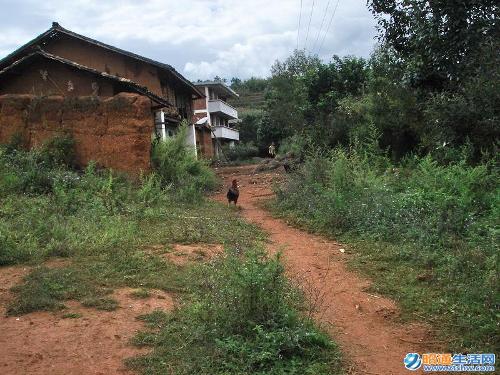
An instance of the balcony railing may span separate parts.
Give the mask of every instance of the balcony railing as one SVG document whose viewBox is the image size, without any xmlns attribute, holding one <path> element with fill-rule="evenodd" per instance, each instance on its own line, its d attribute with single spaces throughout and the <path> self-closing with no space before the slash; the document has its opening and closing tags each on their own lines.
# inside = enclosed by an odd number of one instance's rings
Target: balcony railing
<svg viewBox="0 0 500 375">
<path fill-rule="evenodd" d="M 218 139 L 225 139 L 239 141 L 239 131 L 225 126 L 216 126 L 214 127 L 213 128 L 213 132 L 212 137 L 214 137 L 214 133 Z"/>
<path fill-rule="evenodd" d="M 238 113 L 236 109 L 229 105 L 225 102 L 219 99 L 208 100 L 208 111 L 211 113 L 219 113 L 224 115 L 229 118 L 236 119 L 238 118 Z"/>
</svg>

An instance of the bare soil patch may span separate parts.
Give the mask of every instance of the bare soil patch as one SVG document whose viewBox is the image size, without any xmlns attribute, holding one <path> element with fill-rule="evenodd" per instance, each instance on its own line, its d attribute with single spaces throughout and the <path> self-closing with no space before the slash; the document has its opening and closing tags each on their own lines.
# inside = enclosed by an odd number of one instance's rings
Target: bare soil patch
<svg viewBox="0 0 500 375">
<path fill-rule="evenodd" d="M 152 290 L 147 298 L 138 299 L 131 296 L 134 289 L 126 288 L 115 290 L 111 297 L 117 300 L 120 306 L 117 310 L 108 312 L 83 307 L 76 301 L 65 302 L 67 308 L 56 313 L 48 312 L 37 312 L 17 317 L 5 317 L 5 309 L 12 296 L 9 291 L 11 287 L 21 282 L 23 277 L 30 271 L 28 267 L 0 267 L 0 371 L 1 375 L 36 374 L 126 374 L 132 373 L 124 367 L 123 360 L 134 355 L 145 353 L 145 349 L 138 349 L 128 342 L 143 327 L 143 323 L 135 319 L 138 315 L 145 314 L 157 309 L 170 310 L 174 307 L 174 301 L 170 295 L 162 291 Z M 61 266 L 62 261 L 56 261 L 55 266 Z M 54 262 L 49 262 L 49 266 L 54 266 Z"/>
<path fill-rule="evenodd" d="M 150 246 L 145 250 L 165 258 L 170 262 L 177 265 L 184 265 L 192 263 L 208 261 L 220 255 L 224 252 L 224 247 L 220 244 L 208 244 L 199 243 L 195 244 L 173 244 L 171 248 L 164 245 L 156 245 Z"/>
<path fill-rule="evenodd" d="M 222 245 L 218 244 L 191 244 L 187 245 L 181 244 L 174 244 L 173 247 L 173 251 L 166 253 L 165 255 L 171 262 L 175 264 L 182 265 L 189 263 L 198 262 L 204 262 L 222 254 L 224 250 Z"/>
<path fill-rule="evenodd" d="M 240 187 L 240 198 L 238 202 L 241 207 L 242 216 L 259 225 L 269 233 L 271 242 L 268 247 L 270 252 L 282 251 L 288 274 L 299 283 L 316 307 L 315 317 L 318 323 L 324 327 L 341 347 L 349 364 L 349 373 L 356 374 L 401 375 L 405 373 L 403 359 L 407 352 L 435 351 L 430 346 L 431 329 L 428 325 L 417 323 L 402 324 L 398 319 L 399 311 L 396 301 L 368 292 L 370 281 L 348 270 L 346 264 L 349 255 L 339 243 L 327 239 L 290 226 L 285 222 L 275 218 L 261 207 L 262 200 L 269 199 L 272 195 L 272 184 L 287 178 L 281 170 L 255 174 L 255 166 L 243 166 L 241 167 L 218 168 L 217 172 L 224 180 L 226 186 L 234 179 L 238 179 Z M 222 190 L 214 198 L 220 201 L 225 201 L 226 190 Z"/>
</svg>

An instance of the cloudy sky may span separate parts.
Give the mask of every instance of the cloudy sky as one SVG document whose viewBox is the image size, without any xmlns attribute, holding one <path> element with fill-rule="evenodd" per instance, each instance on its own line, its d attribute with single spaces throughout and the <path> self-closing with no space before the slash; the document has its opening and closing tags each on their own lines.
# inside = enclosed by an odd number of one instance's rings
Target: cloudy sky
<svg viewBox="0 0 500 375">
<path fill-rule="evenodd" d="M 191 80 L 212 78 L 216 75 L 229 78 L 234 77 L 267 76 L 271 65 L 277 59 L 285 59 L 297 46 L 297 36 L 299 46 L 327 60 L 334 54 L 368 56 L 374 46 L 375 22 L 366 5 L 366 0 L 302 0 L 302 12 L 300 0 L 69 0 L 0 0 L 0 59 L 4 56 L 49 28 L 52 21 L 56 21 L 66 28 L 115 46 L 170 64 Z"/>
</svg>

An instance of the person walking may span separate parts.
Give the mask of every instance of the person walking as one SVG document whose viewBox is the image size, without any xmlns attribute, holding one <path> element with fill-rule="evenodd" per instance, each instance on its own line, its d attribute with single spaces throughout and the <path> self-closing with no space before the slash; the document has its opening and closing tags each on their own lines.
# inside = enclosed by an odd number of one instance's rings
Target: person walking
<svg viewBox="0 0 500 375">
<path fill-rule="evenodd" d="M 270 158 L 274 158 L 276 155 L 276 148 L 274 143 L 273 141 L 269 147 L 268 151 L 270 156 L 272 157 Z"/>
</svg>

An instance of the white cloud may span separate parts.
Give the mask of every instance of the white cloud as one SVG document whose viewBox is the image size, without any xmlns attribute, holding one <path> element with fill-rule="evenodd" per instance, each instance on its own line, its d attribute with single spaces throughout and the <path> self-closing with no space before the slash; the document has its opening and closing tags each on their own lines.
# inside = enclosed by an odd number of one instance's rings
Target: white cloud
<svg viewBox="0 0 500 375">
<path fill-rule="evenodd" d="M 129 0 L 74 0 L 70 2 L 63 0 L 50 0 L 43 2 L 31 0 L 0 0 L 0 7 L 9 9 L 10 17 L 0 17 L 0 54 L 6 54 L 49 27 L 52 20 L 57 21 L 67 28 L 117 46 L 171 64 L 190 79 L 211 78 L 216 75 L 227 77 L 265 76 L 276 59 L 286 58 L 296 46 L 300 2 L 296 0 L 254 0 L 250 1 L 234 0 L 146 0 L 141 2 Z M 344 0 L 339 2 L 338 9 L 320 54 L 322 58 L 328 59 L 333 54 L 351 54 L 367 56 L 373 47 L 374 21 L 365 4 L 365 0 Z M 328 0 L 316 0 L 308 38 L 308 50 L 317 38 Z M 303 0 L 302 18 L 300 34 L 301 48 L 303 47 L 313 0 Z M 330 6 L 319 39 L 322 40 L 336 0 L 330 0 Z M 319 41 L 313 52 L 318 53 Z"/>
</svg>

